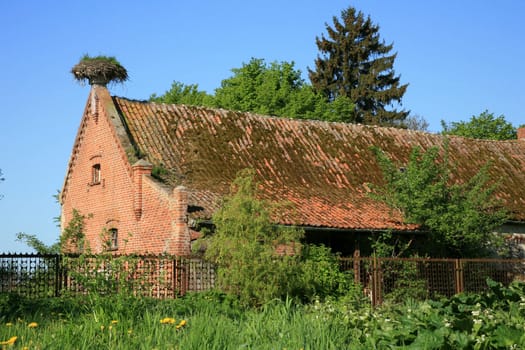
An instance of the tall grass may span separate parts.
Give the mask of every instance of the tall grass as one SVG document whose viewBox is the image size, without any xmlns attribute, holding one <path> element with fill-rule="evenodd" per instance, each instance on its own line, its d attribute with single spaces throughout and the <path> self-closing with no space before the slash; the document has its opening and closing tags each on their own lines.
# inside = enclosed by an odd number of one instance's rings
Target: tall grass
<svg viewBox="0 0 525 350">
<path fill-rule="evenodd" d="M 259 309 L 244 309 L 232 298 L 220 293 L 211 292 L 198 294 L 175 300 L 156 300 L 141 298 L 89 296 L 78 298 L 45 299 L 34 301 L 4 296 L 0 303 L 0 341 L 5 341 L 14 336 L 18 337 L 14 345 L 15 350 L 27 347 L 31 349 L 240 349 L 342 349 L 348 340 L 348 331 L 341 325 L 306 312 L 304 307 L 290 302 L 274 301 Z M 174 324 L 161 324 L 163 318 L 175 318 Z M 36 328 L 27 327 L 31 323 L 37 323 Z M 183 320 L 187 323 L 183 327 L 179 322 Z"/>
<path fill-rule="evenodd" d="M 182 298 L 169 300 L 157 300 L 120 295 L 112 296 L 88 295 L 84 297 L 69 297 L 29 300 L 10 295 L 0 295 L 0 342 L 12 341 L 14 345 L 0 345 L 1 349 L 215 349 L 400 349 L 514 349 L 525 348 L 525 284 L 516 282 L 507 287 L 490 281 L 488 292 L 481 294 L 463 294 L 439 301 L 425 301 L 407 300 L 403 303 L 386 304 L 373 310 L 368 304 L 357 304 L 353 296 L 317 301 L 304 305 L 288 300 L 274 300 L 259 308 L 246 308 L 241 306 L 237 298 L 217 292 L 189 294 Z"/>
</svg>

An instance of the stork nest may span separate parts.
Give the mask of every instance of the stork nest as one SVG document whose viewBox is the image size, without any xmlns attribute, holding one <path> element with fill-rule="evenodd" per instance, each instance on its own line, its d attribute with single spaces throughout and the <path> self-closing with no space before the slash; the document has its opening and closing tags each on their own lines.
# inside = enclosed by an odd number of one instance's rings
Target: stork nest
<svg viewBox="0 0 525 350">
<path fill-rule="evenodd" d="M 127 71 L 114 57 L 101 56 L 91 57 L 86 55 L 70 70 L 76 80 L 83 83 L 87 81 L 91 85 L 95 84 L 106 85 L 111 82 L 122 83 L 129 79 Z"/>
</svg>

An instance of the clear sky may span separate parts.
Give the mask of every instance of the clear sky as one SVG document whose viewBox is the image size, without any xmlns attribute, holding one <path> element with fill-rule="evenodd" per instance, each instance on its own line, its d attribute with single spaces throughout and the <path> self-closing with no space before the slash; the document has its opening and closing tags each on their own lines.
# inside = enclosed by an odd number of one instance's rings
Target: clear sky
<svg viewBox="0 0 525 350">
<path fill-rule="evenodd" d="M 440 120 L 453 121 L 465 120 L 486 110 L 498 116 L 503 115 L 515 126 L 525 123 L 523 82 L 525 62 L 524 27 L 525 1 L 519 0 L 398 0 L 364 0 L 360 1 L 322 0 L 211 1 L 111 1 L 21 0 L 0 2 L 0 166 L 6 179 L 0 186 L 0 252 L 29 251 L 24 245 L 14 241 L 17 232 L 36 234 L 47 244 L 54 243 L 60 231 L 52 219 L 60 214 L 60 209 L 53 196 L 61 189 L 72 147 L 90 88 L 74 82 L 70 70 L 83 54 L 115 56 L 127 68 L 131 80 L 124 85 L 111 87 L 112 94 L 135 99 L 147 99 L 152 93 L 163 94 L 175 80 L 188 84 L 198 84 L 201 89 L 212 93 L 231 72 L 254 57 L 271 62 L 293 61 L 307 82 L 307 67 L 313 67 L 318 51 L 314 39 L 325 32 L 325 24 L 350 5 L 371 16 L 372 21 L 380 26 L 380 35 L 398 54 L 394 69 L 409 86 L 403 100 L 403 108 L 424 117 L 430 124 L 430 132 L 441 131 Z"/>
</svg>

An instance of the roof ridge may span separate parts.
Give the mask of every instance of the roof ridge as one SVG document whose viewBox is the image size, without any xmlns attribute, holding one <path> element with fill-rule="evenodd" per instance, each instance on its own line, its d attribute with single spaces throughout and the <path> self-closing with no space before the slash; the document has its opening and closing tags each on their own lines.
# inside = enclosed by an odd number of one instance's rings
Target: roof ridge
<svg viewBox="0 0 525 350">
<path fill-rule="evenodd" d="M 468 140 L 485 143 L 516 143 L 518 139 L 504 140 L 480 139 L 457 135 L 449 135 L 436 132 L 408 129 L 392 126 L 369 125 L 360 123 L 350 123 L 333 121 L 329 121 L 317 119 L 302 119 L 283 116 L 267 115 L 249 111 L 231 110 L 219 107 L 202 106 L 183 104 L 177 104 L 127 98 L 128 97 L 112 96 L 115 98 L 133 103 L 147 104 L 152 105 L 172 107 L 180 107 L 192 109 L 215 111 L 221 114 L 232 112 L 241 115 L 248 116 L 255 119 L 278 120 L 307 125 L 309 124 L 314 125 L 341 126 L 354 128 L 374 130 L 388 130 L 391 132 L 411 134 L 417 134 L 431 136 L 435 136 L 443 139 L 448 138 Z"/>
<path fill-rule="evenodd" d="M 115 96 L 113 97 L 115 98 L 133 103 L 147 104 L 151 105 L 180 107 L 194 109 L 213 111 L 225 113 L 232 112 L 238 114 L 247 116 L 258 119 L 258 118 L 274 120 L 290 121 L 290 122 L 302 124 L 325 125 L 337 126 L 338 125 L 348 127 L 356 127 L 364 129 L 384 129 L 401 132 L 427 134 L 440 136 L 440 134 L 425 131 L 400 128 L 389 126 L 370 125 L 359 123 L 350 123 L 333 121 L 329 121 L 317 119 L 303 119 L 283 116 L 267 115 L 249 111 L 231 110 L 219 107 L 202 106 L 183 104 L 168 103 L 145 100 L 133 99 L 125 97 Z"/>
</svg>

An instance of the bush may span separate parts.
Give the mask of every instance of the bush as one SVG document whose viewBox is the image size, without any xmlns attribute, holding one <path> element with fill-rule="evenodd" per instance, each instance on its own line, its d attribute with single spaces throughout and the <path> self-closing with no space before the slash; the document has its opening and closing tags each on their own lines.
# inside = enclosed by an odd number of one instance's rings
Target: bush
<svg viewBox="0 0 525 350">
<path fill-rule="evenodd" d="M 353 280 L 352 275 L 347 272 L 341 272 L 337 256 L 333 254 L 329 248 L 323 245 L 307 245 L 303 247 L 302 252 L 300 268 L 301 272 L 297 287 L 297 295 L 306 301 L 311 301 L 315 297 L 323 299 L 329 296 L 335 297 L 339 297 L 346 294 L 353 289 Z"/>
<path fill-rule="evenodd" d="M 222 206 L 213 216 L 215 230 L 209 238 L 210 242 L 204 256 L 217 265 L 217 286 L 225 292 L 237 295 L 243 305 L 259 306 L 275 298 L 283 298 L 289 294 L 293 284 L 294 276 L 298 275 L 298 256 L 294 252 L 303 233 L 296 229 L 277 226 L 271 223 L 271 206 L 267 203 L 256 198 L 254 176 L 252 171 L 247 170 L 242 172 L 232 184 L 230 196 L 226 198 Z M 279 254 L 279 248 L 283 247 L 292 249 L 292 254 Z"/>
</svg>

